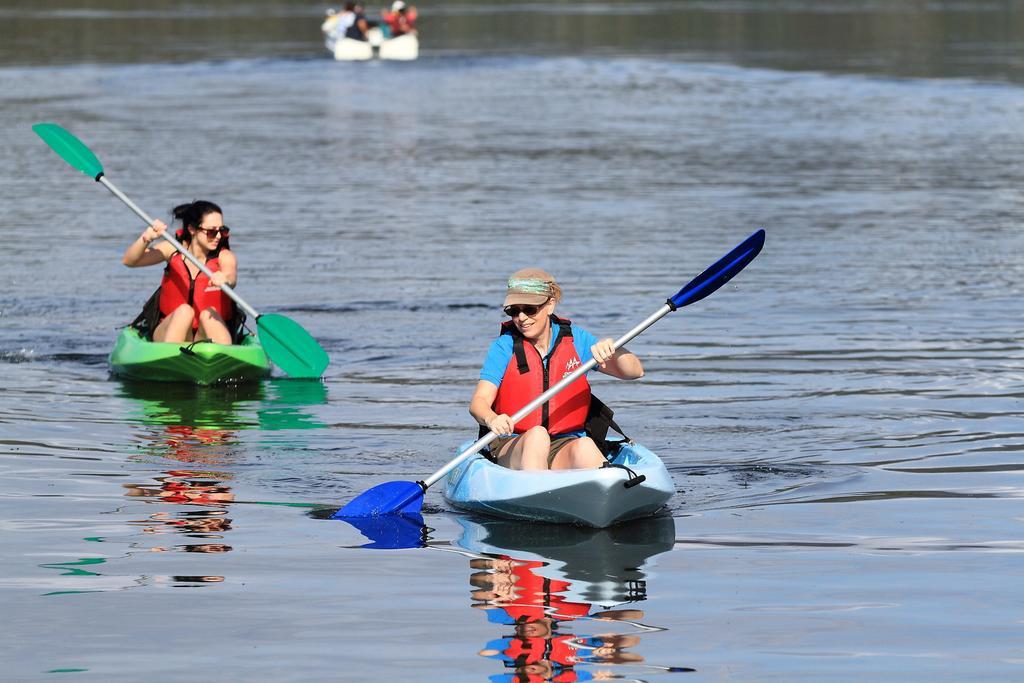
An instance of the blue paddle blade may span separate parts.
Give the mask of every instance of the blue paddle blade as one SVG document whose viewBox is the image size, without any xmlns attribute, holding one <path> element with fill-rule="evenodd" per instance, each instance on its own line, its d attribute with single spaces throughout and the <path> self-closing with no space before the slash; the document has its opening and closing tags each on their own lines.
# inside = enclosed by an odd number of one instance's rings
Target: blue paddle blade
<svg viewBox="0 0 1024 683">
<path fill-rule="evenodd" d="M 672 305 L 677 308 L 685 306 L 700 300 L 708 296 L 726 283 L 742 270 L 758 255 L 763 247 L 765 239 L 765 231 L 761 229 L 754 233 L 717 262 L 708 268 L 682 288 L 678 293 L 669 299 Z"/>
<path fill-rule="evenodd" d="M 418 482 L 394 481 L 378 485 L 369 489 L 355 498 L 336 512 L 331 518 L 349 521 L 353 519 L 396 514 L 410 515 L 420 513 L 424 494 L 422 486 Z"/>
<path fill-rule="evenodd" d="M 412 514 L 399 514 L 368 517 L 356 517 L 344 519 L 344 521 L 356 528 L 362 535 L 372 542 L 360 547 L 370 549 L 399 549 L 424 547 L 426 543 L 426 528 L 422 516 L 416 512 Z"/>
</svg>

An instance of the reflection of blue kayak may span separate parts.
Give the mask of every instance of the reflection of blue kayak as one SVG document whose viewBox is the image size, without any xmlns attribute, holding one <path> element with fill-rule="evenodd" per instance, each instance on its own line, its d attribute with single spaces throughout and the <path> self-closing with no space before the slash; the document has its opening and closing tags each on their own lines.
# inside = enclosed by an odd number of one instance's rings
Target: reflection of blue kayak
<svg viewBox="0 0 1024 683">
<path fill-rule="evenodd" d="M 538 575 L 570 583 L 571 587 L 564 590 L 564 598 L 574 602 L 586 602 L 608 608 L 619 604 L 643 600 L 646 596 L 645 580 L 649 577 L 654 557 L 671 550 L 675 542 L 675 523 L 671 517 L 663 516 L 635 520 L 607 528 L 598 529 L 567 525 L 528 525 L 512 520 L 459 516 L 457 520 L 464 530 L 455 543 L 470 552 L 492 556 L 507 556 L 520 561 L 534 561 L 544 564 L 531 570 Z"/>
<path fill-rule="evenodd" d="M 674 492 L 674 485 L 663 463 L 654 453 L 638 444 L 625 442 L 612 462 L 629 468 L 607 467 L 599 469 L 548 471 L 516 471 L 495 465 L 479 454 L 472 457 L 450 472 L 445 481 L 444 495 L 451 504 L 462 509 L 508 518 L 559 523 L 570 523 L 600 528 L 607 527 L 622 521 L 651 515 L 663 506 Z M 645 478 L 629 488 L 624 485 L 636 476 Z M 460 453 L 472 444 L 468 442 L 460 447 Z"/>
</svg>

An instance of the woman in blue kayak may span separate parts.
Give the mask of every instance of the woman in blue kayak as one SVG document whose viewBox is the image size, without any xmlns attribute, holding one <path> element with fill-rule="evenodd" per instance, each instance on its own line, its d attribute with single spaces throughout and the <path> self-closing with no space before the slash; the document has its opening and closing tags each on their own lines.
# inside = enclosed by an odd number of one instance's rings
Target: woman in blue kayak
<svg viewBox="0 0 1024 683">
<path fill-rule="evenodd" d="M 166 264 L 162 283 L 133 324 L 152 341 L 178 343 L 208 341 L 221 344 L 230 344 L 238 322 L 233 302 L 219 287 L 225 284 L 234 288 L 237 280 L 237 262 L 229 247 L 229 230 L 224 224 L 221 208 L 209 201 L 198 200 L 173 209 L 173 216 L 183 224 L 176 236 L 189 252 L 214 273 L 210 279 L 166 241 L 159 241 L 168 226 L 157 219 L 126 250 L 122 262 L 128 267 L 139 267 Z"/>
<path fill-rule="evenodd" d="M 509 278 L 503 311 L 511 319 L 502 325 L 499 336 L 490 347 L 468 410 L 478 423 L 499 435 L 490 446 L 491 460 L 515 470 L 598 468 L 605 462 L 605 457 L 593 439 L 586 435 L 585 429 L 591 406 L 590 386 L 584 374 L 518 423 L 513 424 L 510 416 L 592 358 L 596 359 L 601 372 L 622 379 L 637 379 L 645 374 L 640 360 L 625 348 L 613 349 L 613 339 L 600 339 L 578 326 L 553 314 L 561 295 L 561 288 L 550 274 L 540 269 L 528 268 L 516 272 Z"/>
</svg>

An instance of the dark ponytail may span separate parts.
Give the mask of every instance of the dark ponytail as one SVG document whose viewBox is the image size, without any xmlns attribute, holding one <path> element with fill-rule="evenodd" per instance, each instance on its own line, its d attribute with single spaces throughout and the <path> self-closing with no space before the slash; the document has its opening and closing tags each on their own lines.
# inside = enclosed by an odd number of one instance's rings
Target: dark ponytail
<svg viewBox="0 0 1024 683">
<path fill-rule="evenodd" d="M 206 200 L 197 200 L 190 203 L 176 206 L 172 211 L 173 218 L 181 222 L 182 226 L 176 233 L 177 238 L 186 245 L 190 244 L 192 235 L 188 228 L 199 228 L 205 216 L 211 213 L 223 213 L 222 209 L 214 203 Z M 217 249 L 230 249 L 228 236 L 223 234 Z"/>
</svg>

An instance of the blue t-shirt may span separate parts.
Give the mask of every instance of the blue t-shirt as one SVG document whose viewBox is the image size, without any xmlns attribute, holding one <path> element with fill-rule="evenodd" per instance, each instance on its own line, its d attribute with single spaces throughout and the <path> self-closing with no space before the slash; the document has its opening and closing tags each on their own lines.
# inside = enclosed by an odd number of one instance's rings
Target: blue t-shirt
<svg viewBox="0 0 1024 683">
<path fill-rule="evenodd" d="M 500 385 L 506 369 L 513 355 L 513 337 L 509 334 L 502 334 L 492 342 L 489 349 L 480 373 L 480 379 L 488 381 L 496 386 Z M 574 346 L 581 363 L 586 363 L 592 359 L 591 347 L 599 340 L 593 334 L 575 324 L 571 324 Z M 542 360 L 546 366 L 552 350 L 556 347 L 560 329 L 558 325 L 552 323 L 552 339 L 547 353 Z"/>
</svg>

